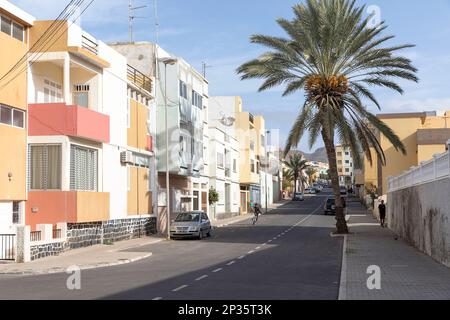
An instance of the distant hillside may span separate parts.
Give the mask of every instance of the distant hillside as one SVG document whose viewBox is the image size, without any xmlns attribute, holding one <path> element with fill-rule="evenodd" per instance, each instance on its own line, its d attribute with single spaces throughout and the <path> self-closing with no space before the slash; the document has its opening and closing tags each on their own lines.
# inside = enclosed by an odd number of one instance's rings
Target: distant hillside
<svg viewBox="0 0 450 320">
<path fill-rule="evenodd" d="M 292 151 L 289 153 L 300 153 L 304 155 L 306 160 L 310 161 L 314 161 L 319 162 L 328 163 L 328 159 L 327 157 L 326 150 L 324 147 L 318 149 L 314 152 L 310 154 L 302 152 L 303 151 Z"/>
<path fill-rule="evenodd" d="M 324 147 L 318 149 L 314 152 L 311 154 L 304 153 L 305 158 L 310 161 L 315 161 L 319 162 L 328 163 L 328 159 L 327 157 L 326 150 Z"/>
</svg>

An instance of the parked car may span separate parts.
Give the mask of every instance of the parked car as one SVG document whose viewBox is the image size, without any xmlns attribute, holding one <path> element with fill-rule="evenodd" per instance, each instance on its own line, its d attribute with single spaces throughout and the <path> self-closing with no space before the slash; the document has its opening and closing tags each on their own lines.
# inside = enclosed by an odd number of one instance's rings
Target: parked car
<svg viewBox="0 0 450 320">
<path fill-rule="evenodd" d="M 347 188 L 343 186 L 340 187 L 340 192 L 341 196 L 342 196 L 346 197 L 347 195 Z"/>
<path fill-rule="evenodd" d="M 294 193 L 292 200 L 293 201 L 304 201 L 304 197 L 303 193 Z"/>
<path fill-rule="evenodd" d="M 309 188 L 305 189 L 305 194 L 315 194 L 318 192 L 313 188 Z"/>
<path fill-rule="evenodd" d="M 329 214 L 336 215 L 336 211 L 335 198 L 329 198 L 324 206 L 324 214 L 327 215 Z M 343 205 L 344 209 L 348 206 L 347 205 L 345 198 L 342 198 Z"/>
<path fill-rule="evenodd" d="M 196 238 L 201 239 L 206 236 L 211 237 L 211 230 L 212 230 L 210 221 L 206 213 L 201 211 L 193 211 L 191 212 L 186 212 L 178 214 L 175 220 L 173 220 L 171 225 L 170 232 L 171 238 Z"/>
</svg>

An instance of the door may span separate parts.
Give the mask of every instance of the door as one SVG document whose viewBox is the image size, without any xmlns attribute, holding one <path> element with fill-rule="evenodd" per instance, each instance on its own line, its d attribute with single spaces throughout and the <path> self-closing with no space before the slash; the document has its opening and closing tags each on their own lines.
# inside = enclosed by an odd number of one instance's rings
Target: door
<svg viewBox="0 0 450 320">
<path fill-rule="evenodd" d="M 231 185 L 229 184 L 225 184 L 225 211 L 226 213 L 230 213 L 231 211 Z"/>
<path fill-rule="evenodd" d="M 248 210 L 247 209 L 248 197 L 248 193 L 244 191 L 241 191 L 240 196 L 240 206 L 241 214 L 247 214 Z"/>
<path fill-rule="evenodd" d="M 209 211 L 208 210 L 207 199 L 207 192 L 202 192 L 202 202 L 201 200 L 202 205 L 202 209 L 201 210 L 205 212 Z"/>
<path fill-rule="evenodd" d="M 200 210 L 199 203 L 200 205 L 200 201 L 199 197 L 200 195 L 199 191 L 193 191 L 193 197 L 194 195 L 193 202 L 193 211 L 198 211 Z"/>
</svg>

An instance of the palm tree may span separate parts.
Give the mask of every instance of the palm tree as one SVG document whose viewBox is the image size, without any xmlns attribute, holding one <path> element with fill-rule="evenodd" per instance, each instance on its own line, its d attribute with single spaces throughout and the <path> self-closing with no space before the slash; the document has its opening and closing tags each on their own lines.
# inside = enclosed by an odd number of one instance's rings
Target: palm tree
<svg viewBox="0 0 450 320">
<path fill-rule="evenodd" d="M 396 80 L 403 79 L 419 82 L 416 76 L 417 69 L 412 66 L 412 61 L 396 54 L 398 50 L 413 47 L 412 45 L 387 46 L 386 42 L 395 36 L 381 36 L 387 27 L 383 21 L 377 28 L 368 27 L 372 16 L 364 18 L 365 6 L 357 8 L 354 0 L 308 0 L 293 7 L 294 15 L 293 20 L 277 19 L 278 24 L 287 32 L 288 38 L 260 35 L 252 35 L 251 41 L 271 49 L 259 57 L 240 66 L 237 71 L 241 76 L 241 80 L 256 78 L 265 80 L 259 89 L 261 91 L 280 85 L 286 85 L 284 96 L 300 91 L 305 93 L 305 101 L 289 135 L 285 152 L 297 145 L 305 133 L 309 133 L 309 143 L 312 148 L 320 135 L 324 142 L 330 167 L 330 176 L 336 201 L 337 234 L 349 233 L 343 210 L 343 204 L 340 196 L 335 147 L 335 137 L 339 139 L 341 143 L 350 147 L 354 158 L 354 167 L 361 168 L 362 160 L 359 154 L 363 151 L 368 160 L 372 162 L 370 150 L 374 149 L 382 164 L 386 164 L 386 158 L 379 141 L 379 136 L 384 135 L 393 145 L 396 150 L 406 154 L 405 148 L 396 134 L 383 122 L 368 110 L 364 103 L 369 101 L 381 109 L 371 87 L 382 87 L 394 90 L 402 94 L 403 90 Z"/>
<path fill-rule="evenodd" d="M 303 187 L 303 177 L 302 172 L 308 168 L 307 162 L 304 157 L 304 156 L 297 153 L 296 153 L 291 156 L 290 156 L 288 160 L 284 162 L 289 169 L 291 170 L 294 183 L 294 192 L 298 191 L 297 183 L 300 177 Z"/>
<path fill-rule="evenodd" d="M 292 170 L 288 169 L 283 169 L 283 189 L 286 190 L 291 187 L 294 180 L 293 174 Z"/>
</svg>

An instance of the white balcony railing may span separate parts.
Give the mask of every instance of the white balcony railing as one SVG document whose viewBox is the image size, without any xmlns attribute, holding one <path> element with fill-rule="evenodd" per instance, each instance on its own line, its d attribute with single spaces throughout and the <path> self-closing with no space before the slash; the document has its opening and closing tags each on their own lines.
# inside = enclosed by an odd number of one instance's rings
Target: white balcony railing
<svg viewBox="0 0 450 320">
<path fill-rule="evenodd" d="M 420 167 L 413 167 L 408 171 L 396 177 L 388 177 L 388 192 L 391 192 L 434 181 L 446 178 L 450 178 L 450 152 L 448 151 L 438 155 L 434 155 L 433 159 L 421 163 Z"/>
</svg>

